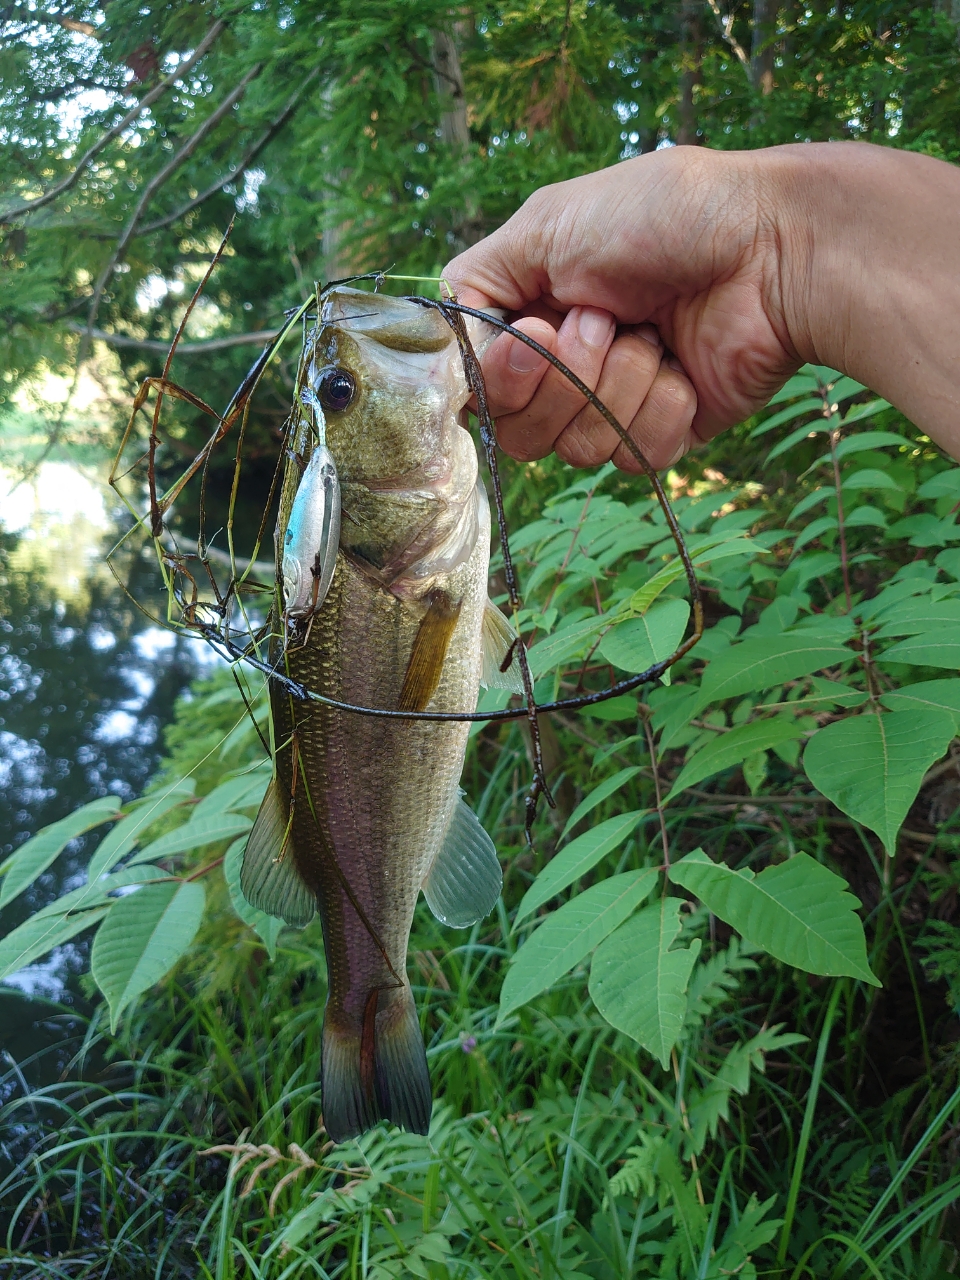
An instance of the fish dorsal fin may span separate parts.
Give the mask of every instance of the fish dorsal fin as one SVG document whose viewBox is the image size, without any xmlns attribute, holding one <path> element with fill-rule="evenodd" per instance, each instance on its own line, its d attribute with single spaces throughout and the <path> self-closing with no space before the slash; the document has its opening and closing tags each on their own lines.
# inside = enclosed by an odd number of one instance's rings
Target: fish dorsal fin
<svg viewBox="0 0 960 1280">
<path fill-rule="evenodd" d="M 281 800 L 278 781 L 274 777 L 268 787 L 244 851 L 241 872 L 241 891 L 252 906 L 293 926 L 303 927 L 313 918 L 317 908 L 316 897 L 297 872 L 289 830 L 288 807 Z"/>
<path fill-rule="evenodd" d="M 460 602 L 453 602 L 445 591 L 437 590 L 432 593 L 427 610 L 422 619 L 413 645 L 398 703 L 398 709 L 402 711 L 423 711 L 429 703 L 438 686 L 447 652 L 460 612 Z"/>
<path fill-rule="evenodd" d="M 520 695 L 524 692 L 520 668 L 514 652 L 506 672 L 502 671 L 501 667 L 517 637 L 513 627 L 501 611 L 488 598 L 484 607 L 482 625 L 482 641 L 483 663 L 481 682 L 488 688 L 507 689 Z"/>
<path fill-rule="evenodd" d="M 460 797 L 456 804 L 440 849 L 423 883 L 423 890 L 430 909 L 441 922 L 451 927 L 465 928 L 485 917 L 493 909 L 502 888 L 502 873 L 494 844 L 469 806 Z"/>
</svg>

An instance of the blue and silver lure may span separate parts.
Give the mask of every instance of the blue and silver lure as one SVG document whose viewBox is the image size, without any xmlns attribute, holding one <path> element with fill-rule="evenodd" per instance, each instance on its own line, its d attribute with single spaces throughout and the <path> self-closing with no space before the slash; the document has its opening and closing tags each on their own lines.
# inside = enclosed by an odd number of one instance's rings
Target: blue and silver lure
<svg viewBox="0 0 960 1280">
<path fill-rule="evenodd" d="M 326 445 L 326 421 L 319 400 L 309 388 L 301 396 L 304 405 L 311 410 L 317 439 L 296 493 L 284 538 L 281 566 L 286 615 L 292 618 L 309 617 L 316 613 L 327 596 L 335 569 L 340 535 L 341 505 L 339 480 L 333 458 Z"/>
</svg>

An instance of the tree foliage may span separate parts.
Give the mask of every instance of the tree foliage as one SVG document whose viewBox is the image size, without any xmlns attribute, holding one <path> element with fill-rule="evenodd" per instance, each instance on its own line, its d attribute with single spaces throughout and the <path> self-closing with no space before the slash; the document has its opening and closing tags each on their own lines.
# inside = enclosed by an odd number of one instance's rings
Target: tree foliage
<svg viewBox="0 0 960 1280">
<path fill-rule="evenodd" d="M 677 140 L 724 148 L 853 137 L 953 156 L 960 114 L 958 27 L 942 4 L 894 9 L 884 0 L 811 6 L 654 0 L 639 6 L 614 0 L 538 0 L 453 7 L 436 0 L 261 0 L 257 3 L 117 0 L 102 6 L 79 0 L 42 8 L 22 0 L 0 10 L 0 235 L 0 397 L 45 366 L 71 373 L 103 335 L 130 381 L 155 371 L 194 284 L 231 217 L 238 215 L 228 255 L 187 334 L 179 376 L 209 403 L 222 406 L 258 347 L 242 338 L 277 327 L 284 310 L 302 301 L 312 281 L 390 265 L 407 274 L 433 274 L 453 252 L 497 226 L 537 187 Z M 252 443 L 264 449 L 284 418 L 289 371 L 281 367 L 261 404 Z M 184 410 L 180 433 L 201 426 Z"/>
</svg>

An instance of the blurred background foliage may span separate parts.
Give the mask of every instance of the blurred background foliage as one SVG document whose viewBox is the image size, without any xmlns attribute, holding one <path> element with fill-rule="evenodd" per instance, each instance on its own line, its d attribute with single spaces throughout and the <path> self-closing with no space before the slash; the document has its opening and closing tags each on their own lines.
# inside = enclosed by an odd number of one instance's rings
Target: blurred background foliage
<svg viewBox="0 0 960 1280">
<path fill-rule="evenodd" d="M 960 157 L 960 14 L 955 0 L 919 4 L 688 0 L 532 0 L 451 7 L 440 0 L 258 0 L 254 3 L 112 0 L 106 4 L 23 2 L 0 5 L 0 407 L 41 370 L 64 375 L 63 407 L 79 363 L 100 347 L 100 363 L 129 388 L 157 368 L 188 296 L 231 217 L 239 214 L 227 256 L 190 325 L 173 373 L 213 406 L 224 406 L 263 339 L 316 281 L 389 266 L 407 273 L 435 274 L 454 252 L 499 226 L 535 188 L 674 142 L 730 149 L 846 137 L 920 149 L 948 159 Z M 282 364 L 259 400 L 249 452 L 270 454 L 285 415 L 292 371 Z M 208 425 L 183 409 L 167 435 L 169 462 Z M 52 415 L 61 432 L 70 413 Z"/>
</svg>

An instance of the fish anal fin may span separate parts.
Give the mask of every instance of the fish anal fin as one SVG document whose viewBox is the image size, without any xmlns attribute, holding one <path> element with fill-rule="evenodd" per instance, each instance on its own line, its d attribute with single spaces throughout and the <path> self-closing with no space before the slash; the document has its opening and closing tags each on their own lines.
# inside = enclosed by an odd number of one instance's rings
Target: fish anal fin
<svg viewBox="0 0 960 1280">
<path fill-rule="evenodd" d="M 321 1092 L 324 1128 L 337 1144 L 358 1136 L 384 1119 L 423 1136 L 428 1132 L 431 1113 L 431 1089 L 426 1057 L 412 992 L 406 987 L 401 991 L 377 988 L 367 998 L 362 1029 L 355 1031 L 345 1025 L 346 1020 L 328 1005 L 323 1028 Z"/>
<path fill-rule="evenodd" d="M 501 611 L 488 598 L 484 607 L 482 623 L 482 647 L 483 661 L 481 681 L 487 688 L 507 689 L 514 693 L 523 694 L 524 690 L 515 648 L 517 636 L 511 624 Z M 502 668 L 509 655 L 510 660 L 505 672 Z"/>
<path fill-rule="evenodd" d="M 312 919 L 317 909 L 316 897 L 297 872 L 289 827 L 289 806 L 283 803 L 278 782 L 274 777 L 269 785 L 247 841 L 241 868 L 241 891 L 251 905 L 294 926 L 303 927 Z"/>
<path fill-rule="evenodd" d="M 427 610 L 420 623 L 413 645 L 398 703 L 398 711 L 422 711 L 427 707 L 439 684 L 447 652 L 460 613 L 461 601 L 454 602 L 445 591 L 435 590 L 431 594 Z"/>
<path fill-rule="evenodd" d="M 502 888 L 502 872 L 493 841 L 461 797 L 456 804 L 441 847 L 423 883 L 423 890 L 430 909 L 441 922 L 451 927 L 468 927 L 486 916 L 493 909 Z"/>
</svg>

